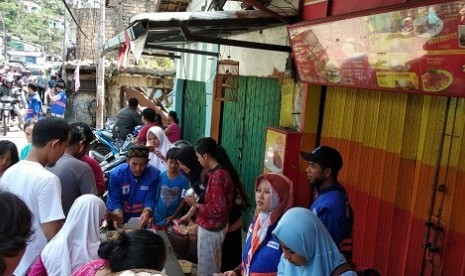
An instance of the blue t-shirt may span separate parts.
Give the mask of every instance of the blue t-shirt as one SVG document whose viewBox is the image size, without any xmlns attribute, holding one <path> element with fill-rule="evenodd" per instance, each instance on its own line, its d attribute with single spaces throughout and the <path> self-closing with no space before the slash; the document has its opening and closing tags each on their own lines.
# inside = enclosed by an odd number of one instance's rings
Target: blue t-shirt
<svg viewBox="0 0 465 276">
<path fill-rule="evenodd" d="M 167 174 L 167 171 L 164 171 L 160 176 L 160 182 L 157 195 L 157 201 L 154 213 L 154 217 L 156 222 L 156 225 L 161 226 L 165 226 L 165 219 L 170 216 L 175 212 L 182 200 L 181 195 L 183 189 L 185 190 L 189 189 L 189 185 L 188 181 L 186 177 L 180 173 L 178 175 L 175 179 L 170 179 Z"/>
</svg>

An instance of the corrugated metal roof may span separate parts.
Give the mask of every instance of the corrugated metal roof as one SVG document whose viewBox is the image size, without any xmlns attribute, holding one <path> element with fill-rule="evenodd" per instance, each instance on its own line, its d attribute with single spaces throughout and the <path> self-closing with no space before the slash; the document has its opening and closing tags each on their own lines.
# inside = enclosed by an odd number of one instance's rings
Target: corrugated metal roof
<svg viewBox="0 0 465 276">
<path fill-rule="evenodd" d="M 288 46 L 282 45 L 271 45 L 252 42 L 232 41 L 223 38 L 233 35 L 261 30 L 267 28 L 280 26 L 286 24 L 264 11 L 260 10 L 239 10 L 235 11 L 219 11 L 197 12 L 173 12 L 143 13 L 137 15 L 130 19 L 131 24 L 127 29 L 116 36 L 106 41 L 102 47 L 103 53 L 116 49 L 125 41 L 126 30 L 131 41 L 135 40 L 147 33 L 147 38 L 145 44 L 146 49 L 161 47 L 176 47 L 188 42 L 201 42 L 232 45 L 242 47 L 246 47 L 257 48 L 262 46 L 270 50 L 289 51 Z M 287 19 L 291 22 L 295 22 L 296 17 L 295 10 L 281 9 L 275 12 Z"/>
</svg>

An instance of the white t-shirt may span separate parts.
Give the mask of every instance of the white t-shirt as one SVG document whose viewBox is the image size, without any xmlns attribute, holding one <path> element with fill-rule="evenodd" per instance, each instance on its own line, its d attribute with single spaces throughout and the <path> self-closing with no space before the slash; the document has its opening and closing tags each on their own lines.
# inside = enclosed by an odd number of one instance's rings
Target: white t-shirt
<svg viewBox="0 0 465 276">
<path fill-rule="evenodd" d="M 35 261 L 47 243 L 47 240 L 41 228 L 41 224 L 57 220 L 61 220 L 65 218 L 62 207 L 61 200 L 61 186 L 58 177 L 48 171 L 39 163 L 25 160 L 21 161 L 9 168 L 4 174 L 0 182 L 0 188 L 10 192 L 20 197 L 27 205 L 33 214 L 33 218 L 32 227 L 34 231 L 30 241 L 27 246 L 24 256 L 14 272 L 15 275 L 25 275 L 30 267 Z"/>
</svg>

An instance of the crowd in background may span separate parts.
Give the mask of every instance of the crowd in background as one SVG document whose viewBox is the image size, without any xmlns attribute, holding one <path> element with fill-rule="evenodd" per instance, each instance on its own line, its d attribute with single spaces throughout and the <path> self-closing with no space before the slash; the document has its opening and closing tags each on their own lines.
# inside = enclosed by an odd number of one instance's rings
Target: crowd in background
<svg viewBox="0 0 465 276">
<path fill-rule="evenodd" d="M 14 114 L 13 118 L 10 122 L 12 125 L 16 121 L 20 129 L 24 129 L 24 123 L 28 120 L 38 120 L 44 116 L 49 115 L 63 118 L 65 113 L 67 98 L 65 90 L 65 81 L 61 79 L 58 72 L 50 72 L 47 75 L 44 70 L 40 70 L 38 75 L 32 75 L 30 70 L 17 67 L 10 67 L 4 66 L 0 68 L 0 99 L 4 96 L 12 97 L 13 101 Z"/>
</svg>

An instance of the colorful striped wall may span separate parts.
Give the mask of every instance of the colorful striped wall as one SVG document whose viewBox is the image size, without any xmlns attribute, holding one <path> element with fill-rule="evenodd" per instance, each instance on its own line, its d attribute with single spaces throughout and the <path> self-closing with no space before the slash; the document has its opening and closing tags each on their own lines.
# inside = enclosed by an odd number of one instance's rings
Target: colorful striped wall
<svg viewBox="0 0 465 276">
<path fill-rule="evenodd" d="M 450 99 L 443 97 L 383 92 L 344 88 L 329 87 L 326 97 L 321 138 L 321 144 L 331 145 L 339 149 L 344 157 L 344 165 L 340 178 L 347 188 L 356 216 L 354 239 L 354 260 L 358 265 L 375 267 L 384 275 L 465 275 L 465 199 L 465 153 L 464 144 L 465 108 L 463 99 Z M 425 223 L 430 221 L 435 225 L 438 221 L 440 227 L 425 227 Z M 432 250 L 425 250 L 423 244 L 431 243 Z"/>
<path fill-rule="evenodd" d="M 217 58 L 212 56 L 208 56 L 196 54 L 181 53 L 181 59 L 176 59 L 176 78 L 181 79 L 205 82 L 213 82 L 216 74 Z M 204 51 L 211 52 L 218 52 L 219 48 L 217 44 L 195 43 L 191 43 L 184 45 L 184 48 L 194 50 Z"/>
</svg>

